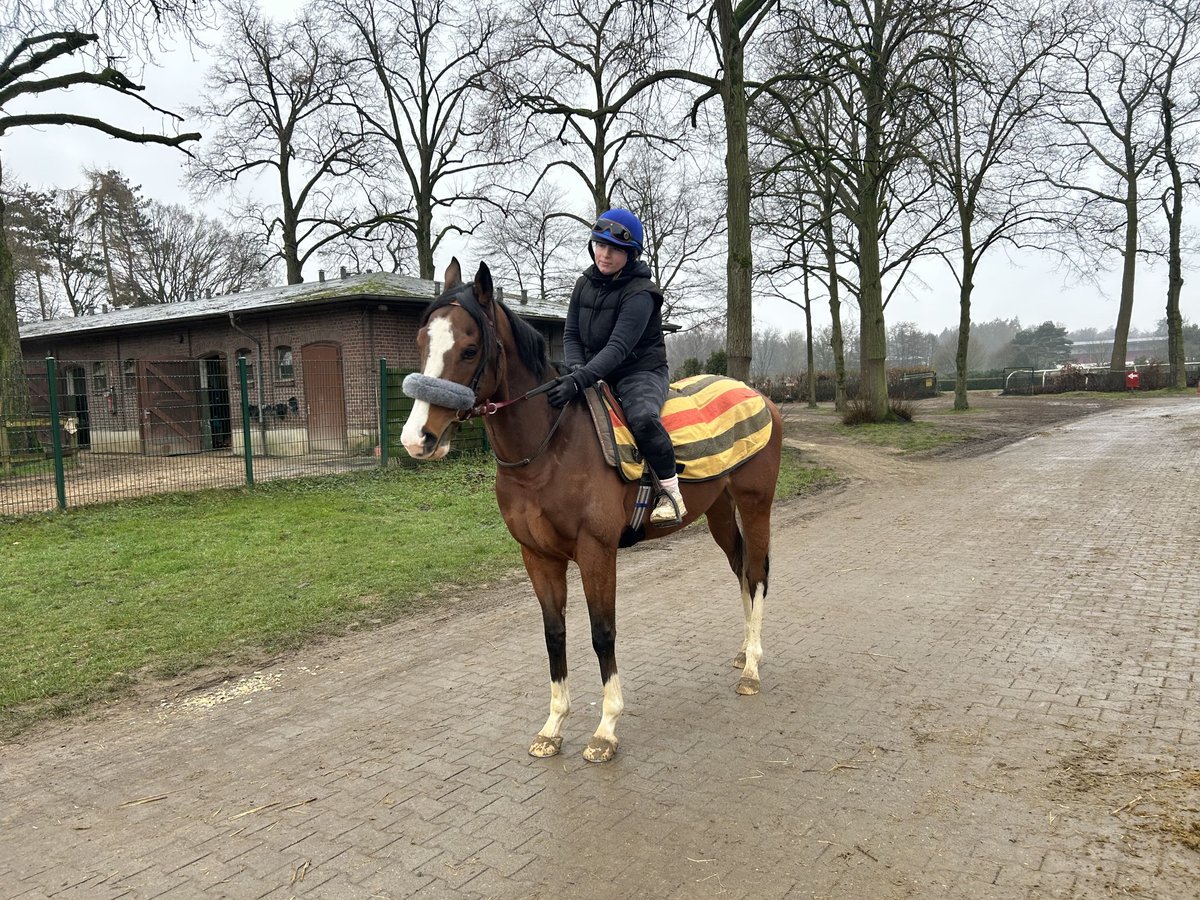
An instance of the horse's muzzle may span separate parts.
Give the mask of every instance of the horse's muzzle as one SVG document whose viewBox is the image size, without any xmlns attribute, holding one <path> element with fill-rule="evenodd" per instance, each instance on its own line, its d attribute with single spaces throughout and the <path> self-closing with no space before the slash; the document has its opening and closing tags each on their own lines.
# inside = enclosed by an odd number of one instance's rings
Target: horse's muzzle
<svg viewBox="0 0 1200 900">
<path fill-rule="evenodd" d="M 436 460 L 445 457 L 451 448 L 451 438 L 457 423 L 453 420 L 447 424 L 440 436 L 426 428 L 422 428 L 419 435 L 419 442 L 404 441 L 405 449 L 412 458 L 420 460 Z"/>
</svg>

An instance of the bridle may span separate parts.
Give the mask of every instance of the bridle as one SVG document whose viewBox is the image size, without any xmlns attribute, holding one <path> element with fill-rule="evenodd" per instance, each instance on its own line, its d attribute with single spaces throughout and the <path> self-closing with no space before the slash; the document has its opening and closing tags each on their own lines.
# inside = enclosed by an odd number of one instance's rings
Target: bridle
<svg viewBox="0 0 1200 900">
<path fill-rule="evenodd" d="M 471 283 L 464 283 L 454 290 L 455 297 L 441 304 L 461 308 L 472 317 L 484 338 L 481 359 L 467 387 L 477 402 L 473 405 L 459 409 L 455 417 L 455 422 L 464 423 L 471 419 L 494 415 L 504 408 L 548 392 L 554 384 L 554 380 L 542 384 L 520 396 L 499 402 L 488 399 L 479 401 L 479 386 L 493 356 L 499 364 L 503 359 L 504 349 L 500 342 L 495 323 L 486 313 L 475 298 Z M 522 467 L 531 463 L 543 453 L 561 424 L 568 407 L 564 405 L 544 438 L 535 451 L 524 459 L 512 462 L 501 459 L 491 447 L 491 452 L 499 466 L 509 468 Z M 405 392 L 415 396 L 409 389 L 406 378 Z M 428 322 L 427 315 L 421 326 Z"/>
</svg>

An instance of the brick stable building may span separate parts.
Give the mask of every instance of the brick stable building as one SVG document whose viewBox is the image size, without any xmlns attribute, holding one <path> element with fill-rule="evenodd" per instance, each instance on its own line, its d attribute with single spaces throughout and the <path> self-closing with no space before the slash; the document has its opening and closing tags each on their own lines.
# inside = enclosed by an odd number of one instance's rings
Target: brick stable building
<svg viewBox="0 0 1200 900">
<path fill-rule="evenodd" d="M 417 364 L 415 337 L 420 313 L 441 287 L 438 283 L 392 274 L 376 273 L 183 302 L 22 325 L 21 342 L 35 406 L 47 410 L 46 357 L 56 359 L 60 410 L 70 418 L 77 446 L 97 452 L 166 455 L 212 451 L 243 452 L 239 358 L 246 358 L 253 450 L 268 455 L 371 452 L 377 442 L 379 359 L 394 368 L 411 369 Z M 552 356 L 561 355 L 564 304 L 521 297 L 502 298 L 548 339 Z"/>
</svg>

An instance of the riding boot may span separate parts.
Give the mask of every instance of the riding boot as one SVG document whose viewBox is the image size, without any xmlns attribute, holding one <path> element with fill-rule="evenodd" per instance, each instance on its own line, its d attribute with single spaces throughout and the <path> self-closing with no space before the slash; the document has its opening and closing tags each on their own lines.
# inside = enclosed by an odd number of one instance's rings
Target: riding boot
<svg viewBox="0 0 1200 900">
<path fill-rule="evenodd" d="M 653 526 L 667 526 L 680 524 L 687 512 L 682 496 L 678 489 L 665 488 L 658 496 L 656 503 L 650 515 L 649 523 Z"/>
</svg>

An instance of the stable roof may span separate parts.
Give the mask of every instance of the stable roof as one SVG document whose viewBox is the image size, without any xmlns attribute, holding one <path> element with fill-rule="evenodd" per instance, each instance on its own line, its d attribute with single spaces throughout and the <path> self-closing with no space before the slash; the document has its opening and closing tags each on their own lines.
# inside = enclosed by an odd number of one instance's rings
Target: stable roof
<svg viewBox="0 0 1200 900">
<path fill-rule="evenodd" d="M 237 314 L 288 310 L 310 305 L 322 305 L 354 300 L 401 301 L 423 305 L 435 297 L 441 288 L 442 283 L 390 273 L 367 273 L 320 281 L 274 287 L 216 297 L 122 309 L 88 316 L 63 318 L 20 325 L 20 338 L 31 339 L 176 323 Z M 519 315 L 534 318 L 561 320 L 565 318 L 566 303 L 531 297 L 522 302 L 521 295 L 506 296 L 499 290 L 497 295 Z"/>
</svg>

